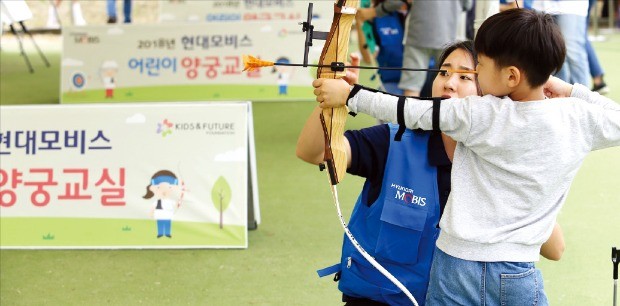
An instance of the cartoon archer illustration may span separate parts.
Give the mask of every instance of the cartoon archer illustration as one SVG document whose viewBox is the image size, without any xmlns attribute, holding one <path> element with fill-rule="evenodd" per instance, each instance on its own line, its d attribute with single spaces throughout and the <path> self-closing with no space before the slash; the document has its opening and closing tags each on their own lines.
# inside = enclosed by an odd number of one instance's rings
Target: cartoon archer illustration
<svg viewBox="0 0 620 306">
<path fill-rule="evenodd" d="M 155 196 L 156 201 L 154 201 L 151 207 L 150 214 L 157 222 L 157 238 L 160 238 L 165 235 L 166 237 L 171 238 L 171 232 L 172 218 L 177 209 L 180 207 L 183 197 L 184 190 L 181 183 L 173 172 L 166 170 L 160 170 L 151 177 L 151 183 L 146 187 L 147 193 L 142 197 L 145 199 L 149 199 Z M 180 193 L 180 195 L 176 201 L 174 196 Z"/>
<path fill-rule="evenodd" d="M 110 98 L 114 98 L 114 90 L 116 87 L 116 76 L 118 72 L 118 65 L 115 61 L 111 60 L 107 60 L 102 63 L 100 71 L 105 90 L 105 97 L 106 99 Z"/>
<path fill-rule="evenodd" d="M 288 95 L 288 85 L 291 78 L 294 72 L 294 68 L 285 66 L 277 66 L 277 65 L 273 67 L 272 73 L 277 73 L 278 95 Z M 275 63 L 279 63 L 289 64 L 290 60 L 285 57 L 279 57 Z"/>
</svg>

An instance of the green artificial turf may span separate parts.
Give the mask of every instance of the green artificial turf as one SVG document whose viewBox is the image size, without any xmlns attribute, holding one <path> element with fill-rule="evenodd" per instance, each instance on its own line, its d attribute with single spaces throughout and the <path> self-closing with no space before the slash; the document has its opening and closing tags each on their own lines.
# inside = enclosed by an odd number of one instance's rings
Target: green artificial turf
<svg viewBox="0 0 620 306">
<path fill-rule="evenodd" d="M 253 100 L 252 97 L 263 97 L 258 100 L 265 101 L 273 100 L 278 98 L 278 86 L 245 85 L 245 86 L 226 85 L 188 85 L 184 86 L 131 87 L 115 89 L 114 98 L 106 99 L 104 89 L 73 92 L 63 94 L 62 104 L 79 103 L 107 103 L 140 102 L 185 101 L 212 101 L 229 100 L 244 101 Z M 312 101 L 314 96 L 311 91 L 309 93 L 307 86 L 289 86 L 287 95 L 282 100 L 293 101 Z"/>
<path fill-rule="evenodd" d="M 249 248 L 242 250 L 0 250 L 0 305 L 297 305 L 340 305 L 340 294 L 330 276 L 319 280 L 315 270 L 338 262 L 342 238 L 342 232 L 332 201 L 325 173 L 295 158 L 295 145 L 298 134 L 315 102 L 277 102 L 273 103 L 253 103 L 261 216 L 262 221 L 257 230 L 248 232 Z M 620 245 L 620 148 L 612 148 L 593 153 L 586 159 L 573 184 L 565 206 L 559 216 L 566 238 L 566 252 L 560 262 L 541 261 L 538 265 L 544 274 L 546 291 L 552 305 L 612 305 L 612 267 L 609 248 Z M 30 53 L 36 71 L 33 75 L 28 73 L 19 54 L 3 52 L 1 56 L 1 104 L 44 104 L 57 103 L 59 90 L 58 54 L 48 54 L 53 66 L 47 69 Z M 612 90 L 609 97 L 620 102 L 620 66 L 615 64 L 620 50 L 620 35 L 616 34 L 609 41 L 594 44 L 606 72 L 606 80 Z M 358 177 L 347 176 L 339 186 L 339 193 L 345 219 L 349 214 L 363 182 Z M 348 128 L 358 128 L 374 124 L 374 119 L 361 115 L 348 120 Z"/>
<path fill-rule="evenodd" d="M 206 245 L 218 246 L 224 248 L 244 248 L 247 232 L 244 226 L 226 225 L 226 231 L 220 231 L 218 223 L 191 222 L 174 221 L 175 231 L 183 232 L 184 235 L 175 236 L 175 240 L 157 239 L 156 223 L 152 220 L 96 218 L 67 218 L 13 217 L 4 219 L 0 225 L 0 237 L 3 247 L 14 249 L 23 248 L 27 246 L 39 246 L 49 248 L 68 248 L 65 246 L 74 246 L 78 248 L 115 248 L 124 247 L 133 248 L 159 246 L 194 248 Z"/>
<path fill-rule="evenodd" d="M 34 73 L 29 73 L 23 57 L 18 53 L 4 51 L 0 52 L 0 105 L 21 104 L 55 104 L 59 102 L 60 86 L 59 80 L 60 76 L 60 53 L 45 52 L 51 67 L 46 67 L 41 58 L 35 53 L 34 49 L 29 49 L 28 56 L 33 66 Z"/>
</svg>

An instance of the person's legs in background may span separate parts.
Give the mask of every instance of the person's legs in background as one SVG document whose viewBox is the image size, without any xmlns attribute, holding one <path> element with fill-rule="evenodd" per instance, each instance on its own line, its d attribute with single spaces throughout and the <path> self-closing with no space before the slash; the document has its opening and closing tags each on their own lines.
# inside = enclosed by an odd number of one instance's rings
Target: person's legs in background
<svg viewBox="0 0 620 306">
<path fill-rule="evenodd" d="M 620 5 L 618 5 L 618 7 L 616 11 L 617 11 L 616 14 L 616 27 L 619 28 L 620 28 Z"/>
<path fill-rule="evenodd" d="M 59 29 L 61 26 L 59 19 L 59 11 L 62 0 L 56 0 L 51 2 L 48 9 L 48 17 L 46 27 L 52 29 Z M 83 15 L 81 7 L 79 0 L 71 0 L 71 10 L 72 24 L 76 26 L 82 26 L 87 24 Z"/>
<path fill-rule="evenodd" d="M 108 18 L 107 23 L 115 23 L 117 22 L 116 5 L 116 1 L 114 0 L 107 0 L 107 12 Z"/>
<path fill-rule="evenodd" d="M 52 29 L 56 29 L 60 28 L 59 18 L 58 13 L 58 8 L 60 4 L 61 0 L 57 0 L 52 3 L 51 3 L 48 8 L 48 17 L 46 27 Z"/>
<path fill-rule="evenodd" d="M 81 6 L 79 1 L 77 0 L 72 0 L 71 3 L 71 7 L 72 19 L 73 25 L 80 26 L 86 25 L 86 22 L 83 16 Z"/>
<path fill-rule="evenodd" d="M 419 96 L 422 97 L 431 97 L 432 95 L 432 84 L 437 74 L 436 72 L 427 72 L 425 82 L 420 92 Z M 429 62 L 429 69 L 435 69 L 435 59 L 431 58 Z"/>
<path fill-rule="evenodd" d="M 599 62 L 598 58 L 592 45 L 588 38 L 588 34 L 586 30 L 586 49 L 588 60 L 589 65 L 590 73 L 592 77 L 592 90 L 600 93 L 601 94 L 606 94 L 610 91 L 603 79 L 604 72 Z M 586 21 L 586 29 L 589 27 L 590 15 L 593 6 L 596 2 L 596 0 L 589 0 L 589 4 L 588 13 Z"/>
<path fill-rule="evenodd" d="M 404 96 L 419 96 L 426 79 L 426 72 L 416 71 L 401 71 L 401 78 L 398 87 L 404 91 Z M 409 45 L 404 45 L 403 63 L 403 67 L 410 68 L 428 68 L 431 55 L 431 50 L 426 48 L 420 48 Z"/>
<path fill-rule="evenodd" d="M 589 40 L 586 40 L 586 49 L 587 53 L 590 72 L 592 79 L 592 91 L 596 91 L 602 94 L 606 94 L 610 91 L 603 79 L 604 72 L 599 62 L 595 52 Z"/>
<path fill-rule="evenodd" d="M 565 62 L 560 72 L 556 74 L 557 77 L 569 83 L 579 83 L 589 87 L 591 78 L 586 47 L 586 16 L 582 16 L 570 14 L 561 14 L 554 17 L 565 39 L 567 52 Z"/>
<path fill-rule="evenodd" d="M 123 3 L 124 22 L 125 23 L 130 23 L 132 22 L 131 18 L 132 4 L 132 0 L 124 0 Z"/>
</svg>

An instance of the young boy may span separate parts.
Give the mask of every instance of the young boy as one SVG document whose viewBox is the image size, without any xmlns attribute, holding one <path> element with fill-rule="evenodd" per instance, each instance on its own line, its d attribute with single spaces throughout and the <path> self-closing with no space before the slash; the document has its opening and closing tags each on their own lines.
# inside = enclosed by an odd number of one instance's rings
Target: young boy
<svg viewBox="0 0 620 306">
<path fill-rule="evenodd" d="M 481 26 L 475 40 L 479 61 L 477 68 L 479 82 L 485 96 L 443 100 L 439 111 L 433 108 L 432 102 L 407 99 L 404 108 L 398 109 L 397 97 L 368 91 L 357 85 L 351 89 L 344 81 L 318 79 L 313 83 L 317 100 L 323 108 L 342 106 L 347 101 L 351 112 L 363 112 L 382 120 L 405 123 L 408 128 L 432 130 L 435 110 L 436 122 L 444 133 L 458 141 L 452 169 L 452 191 L 440 223 L 441 230 L 432 265 L 427 305 L 528 305 L 548 305 L 541 277 L 533 262 L 538 261 L 541 244 L 550 236 L 555 220 L 580 165 L 589 151 L 620 145 L 620 105 L 579 85 L 562 85 L 556 77 L 548 81 L 550 74 L 561 68 L 566 51 L 561 33 L 550 15 L 515 8 L 498 14 L 487 19 Z M 553 97 L 567 96 L 569 92 L 572 97 L 545 100 L 545 93 Z"/>
</svg>

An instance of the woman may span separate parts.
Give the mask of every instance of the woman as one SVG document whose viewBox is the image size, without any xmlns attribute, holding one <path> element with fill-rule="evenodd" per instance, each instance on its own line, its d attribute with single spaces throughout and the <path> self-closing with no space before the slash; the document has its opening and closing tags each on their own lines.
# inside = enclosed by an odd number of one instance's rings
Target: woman
<svg viewBox="0 0 620 306">
<path fill-rule="evenodd" d="M 384 124 L 355 131 L 347 131 L 343 134 L 347 159 L 347 172 L 364 177 L 366 181 L 351 216 L 348 227 L 363 248 L 408 288 L 420 305 L 424 305 L 432 256 L 439 230 L 438 223 L 450 191 L 451 160 L 456 146 L 455 140 L 436 132 L 406 130 L 401 141 L 393 141 L 399 126 Z M 338 273 L 339 288 L 343 293 L 343 301 L 348 305 L 410 305 L 409 299 L 394 285 L 365 261 L 345 236 L 341 262 L 330 271 Z M 475 73 L 444 72 L 436 75 L 432 88 L 432 96 L 437 97 L 462 97 L 480 94 Z M 304 126 L 297 144 L 297 156 L 304 161 L 315 164 L 322 163 L 324 148 L 323 131 L 318 118 L 321 109 L 317 107 Z M 474 71 L 476 64 L 472 41 L 456 42 L 445 48 L 438 62 L 441 69 L 449 70 Z M 560 228 L 556 225 L 551 237 L 541 250 L 542 255 L 553 260 L 558 260 L 563 252 L 564 244 Z M 350 71 L 347 76 L 347 81 L 352 84 L 357 80 L 357 71 Z M 360 59 L 352 57 L 355 66 Z"/>
</svg>

